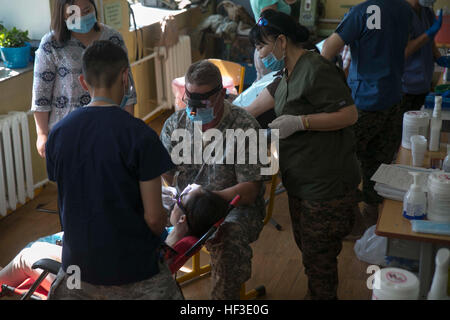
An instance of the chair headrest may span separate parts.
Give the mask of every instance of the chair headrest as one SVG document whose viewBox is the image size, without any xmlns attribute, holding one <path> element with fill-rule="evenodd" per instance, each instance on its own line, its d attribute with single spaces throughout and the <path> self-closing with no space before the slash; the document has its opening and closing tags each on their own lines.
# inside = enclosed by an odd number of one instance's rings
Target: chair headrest
<svg viewBox="0 0 450 320">
<path fill-rule="evenodd" d="M 198 240 L 199 239 L 193 236 L 186 236 L 178 241 L 173 247 L 174 250 L 178 253 L 177 255 L 169 266 L 171 273 L 174 273 L 180 269 L 187 261 L 192 256 L 185 256 L 185 254 Z M 201 249 L 201 245 L 197 251 L 193 252 L 192 255 L 199 251 Z"/>
</svg>

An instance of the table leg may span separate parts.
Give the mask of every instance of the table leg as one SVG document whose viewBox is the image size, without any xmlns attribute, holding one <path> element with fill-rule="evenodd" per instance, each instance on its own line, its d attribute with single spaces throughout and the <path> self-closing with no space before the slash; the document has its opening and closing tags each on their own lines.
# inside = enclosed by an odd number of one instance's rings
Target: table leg
<svg viewBox="0 0 450 320">
<path fill-rule="evenodd" d="M 433 243 L 422 242 L 420 246 L 420 259 L 419 274 L 420 286 L 419 299 L 427 300 L 427 295 L 431 286 L 434 262 L 433 255 Z"/>
</svg>

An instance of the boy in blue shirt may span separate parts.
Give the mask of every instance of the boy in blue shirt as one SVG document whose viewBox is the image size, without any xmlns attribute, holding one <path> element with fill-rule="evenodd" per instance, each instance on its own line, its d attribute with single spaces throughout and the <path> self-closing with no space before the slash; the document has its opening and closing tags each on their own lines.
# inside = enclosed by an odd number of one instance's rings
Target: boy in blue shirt
<svg viewBox="0 0 450 320">
<path fill-rule="evenodd" d="M 47 168 L 49 179 L 57 183 L 61 224 L 64 232 L 61 269 L 50 293 L 50 299 L 181 299 L 182 295 L 167 266 L 159 260 L 160 237 L 167 223 L 167 216 L 162 206 L 161 191 L 161 175 L 174 167 L 171 158 L 161 143 L 157 134 L 141 120 L 135 118 L 120 107 L 126 105 L 129 65 L 125 51 L 110 41 L 96 41 L 83 53 L 81 84 L 90 94 L 92 99 L 90 104 L 73 112 L 56 124 L 50 133 L 46 147 Z M 81 287 L 70 289 L 69 282 L 75 278 L 80 280 Z M 69 275 L 70 271 L 75 269 L 75 274 Z"/>
<path fill-rule="evenodd" d="M 363 200 L 365 204 L 362 217 L 357 212 L 356 225 L 360 226 L 359 230 L 354 230 L 353 234 L 356 238 L 361 236 L 365 228 L 376 223 L 378 215 L 378 205 L 383 201 L 374 189 L 374 182 L 370 180 L 372 176 L 382 163 L 391 163 L 397 148 L 396 125 L 402 119 L 400 110 L 402 78 L 405 59 L 405 49 L 408 42 L 412 13 L 406 0 L 367 0 L 351 9 L 332 35 L 328 38 L 323 47 L 322 55 L 330 60 L 340 52 L 345 44 L 350 46 L 352 59 L 348 79 L 348 83 L 352 91 L 353 98 L 358 109 L 359 119 L 355 127 L 355 132 L 357 139 L 357 154 L 360 161 L 363 175 Z"/>
</svg>

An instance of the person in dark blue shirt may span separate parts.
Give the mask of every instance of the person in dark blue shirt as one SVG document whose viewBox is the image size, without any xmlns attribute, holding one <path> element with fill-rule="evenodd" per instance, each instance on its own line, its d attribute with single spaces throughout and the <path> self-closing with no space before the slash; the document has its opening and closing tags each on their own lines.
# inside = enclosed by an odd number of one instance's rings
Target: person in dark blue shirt
<svg viewBox="0 0 450 320">
<path fill-rule="evenodd" d="M 96 41 L 84 52 L 80 82 L 92 97 L 90 104 L 73 112 L 56 124 L 50 133 L 46 148 L 48 178 L 57 183 L 61 224 L 64 232 L 61 269 L 49 294 L 52 299 L 181 299 L 182 295 L 168 268 L 159 259 L 160 236 L 163 232 L 167 223 L 167 216 L 162 206 L 161 189 L 161 175 L 174 167 L 171 159 L 155 132 L 141 120 L 135 118 L 120 107 L 126 105 L 128 96 L 127 92 L 129 64 L 124 50 L 110 41 Z"/>
<path fill-rule="evenodd" d="M 442 56 L 433 39 L 442 27 L 442 9 L 437 20 L 431 7 L 425 6 L 425 2 L 418 0 L 406 0 L 410 5 L 413 12 L 413 19 L 411 36 L 405 54 L 406 58 L 405 69 L 402 80 L 403 96 L 401 114 L 410 111 L 419 110 L 423 105 L 427 95 L 431 89 L 433 75 L 435 62 L 442 67 L 450 67 L 450 57 L 446 56 Z M 402 122 L 398 126 L 399 135 L 401 138 L 402 126 Z M 400 138 L 397 145 L 400 145 Z"/>
<path fill-rule="evenodd" d="M 331 60 L 346 45 L 350 46 L 352 59 L 347 82 L 352 90 L 352 95 L 358 110 L 359 117 L 355 127 L 355 132 L 357 139 L 357 154 L 360 161 L 363 175 L 363 200 L 365 205 L 362 213 L 365 219 L 357 213 L 356 223 L 353 235 L 360 237 L 366 227 L 376 223 L 378 215 L 378 205 L 383 201 L 374 189 L 374 182 L 370 180 L 372 176 L 382 163 L 391 163 L 396 151 L 396 125 L 401 119 L 400 106 L 402 94 L 402 78 L 405 60 L 405 51 L 408 41 L 412 16 L 412 12 L 405 0 L 368 0 L 352 8 L 323 46 L 322 55 Z"/>
</svg>

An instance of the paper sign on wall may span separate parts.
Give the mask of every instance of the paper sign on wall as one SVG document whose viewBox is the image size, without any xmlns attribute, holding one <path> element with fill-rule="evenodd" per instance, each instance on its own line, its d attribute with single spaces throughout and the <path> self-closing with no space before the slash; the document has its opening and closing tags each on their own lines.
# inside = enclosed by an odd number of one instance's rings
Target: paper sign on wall
<svg viewBox="0 0 450 320">
<path fill-rule="evenodd" d="M 122 28 L 122 6 L 121 1 L 115 1 L 115 2 L 104 4 L 105 23 L 116 30 L 121 30 Z"/>
</svg>

